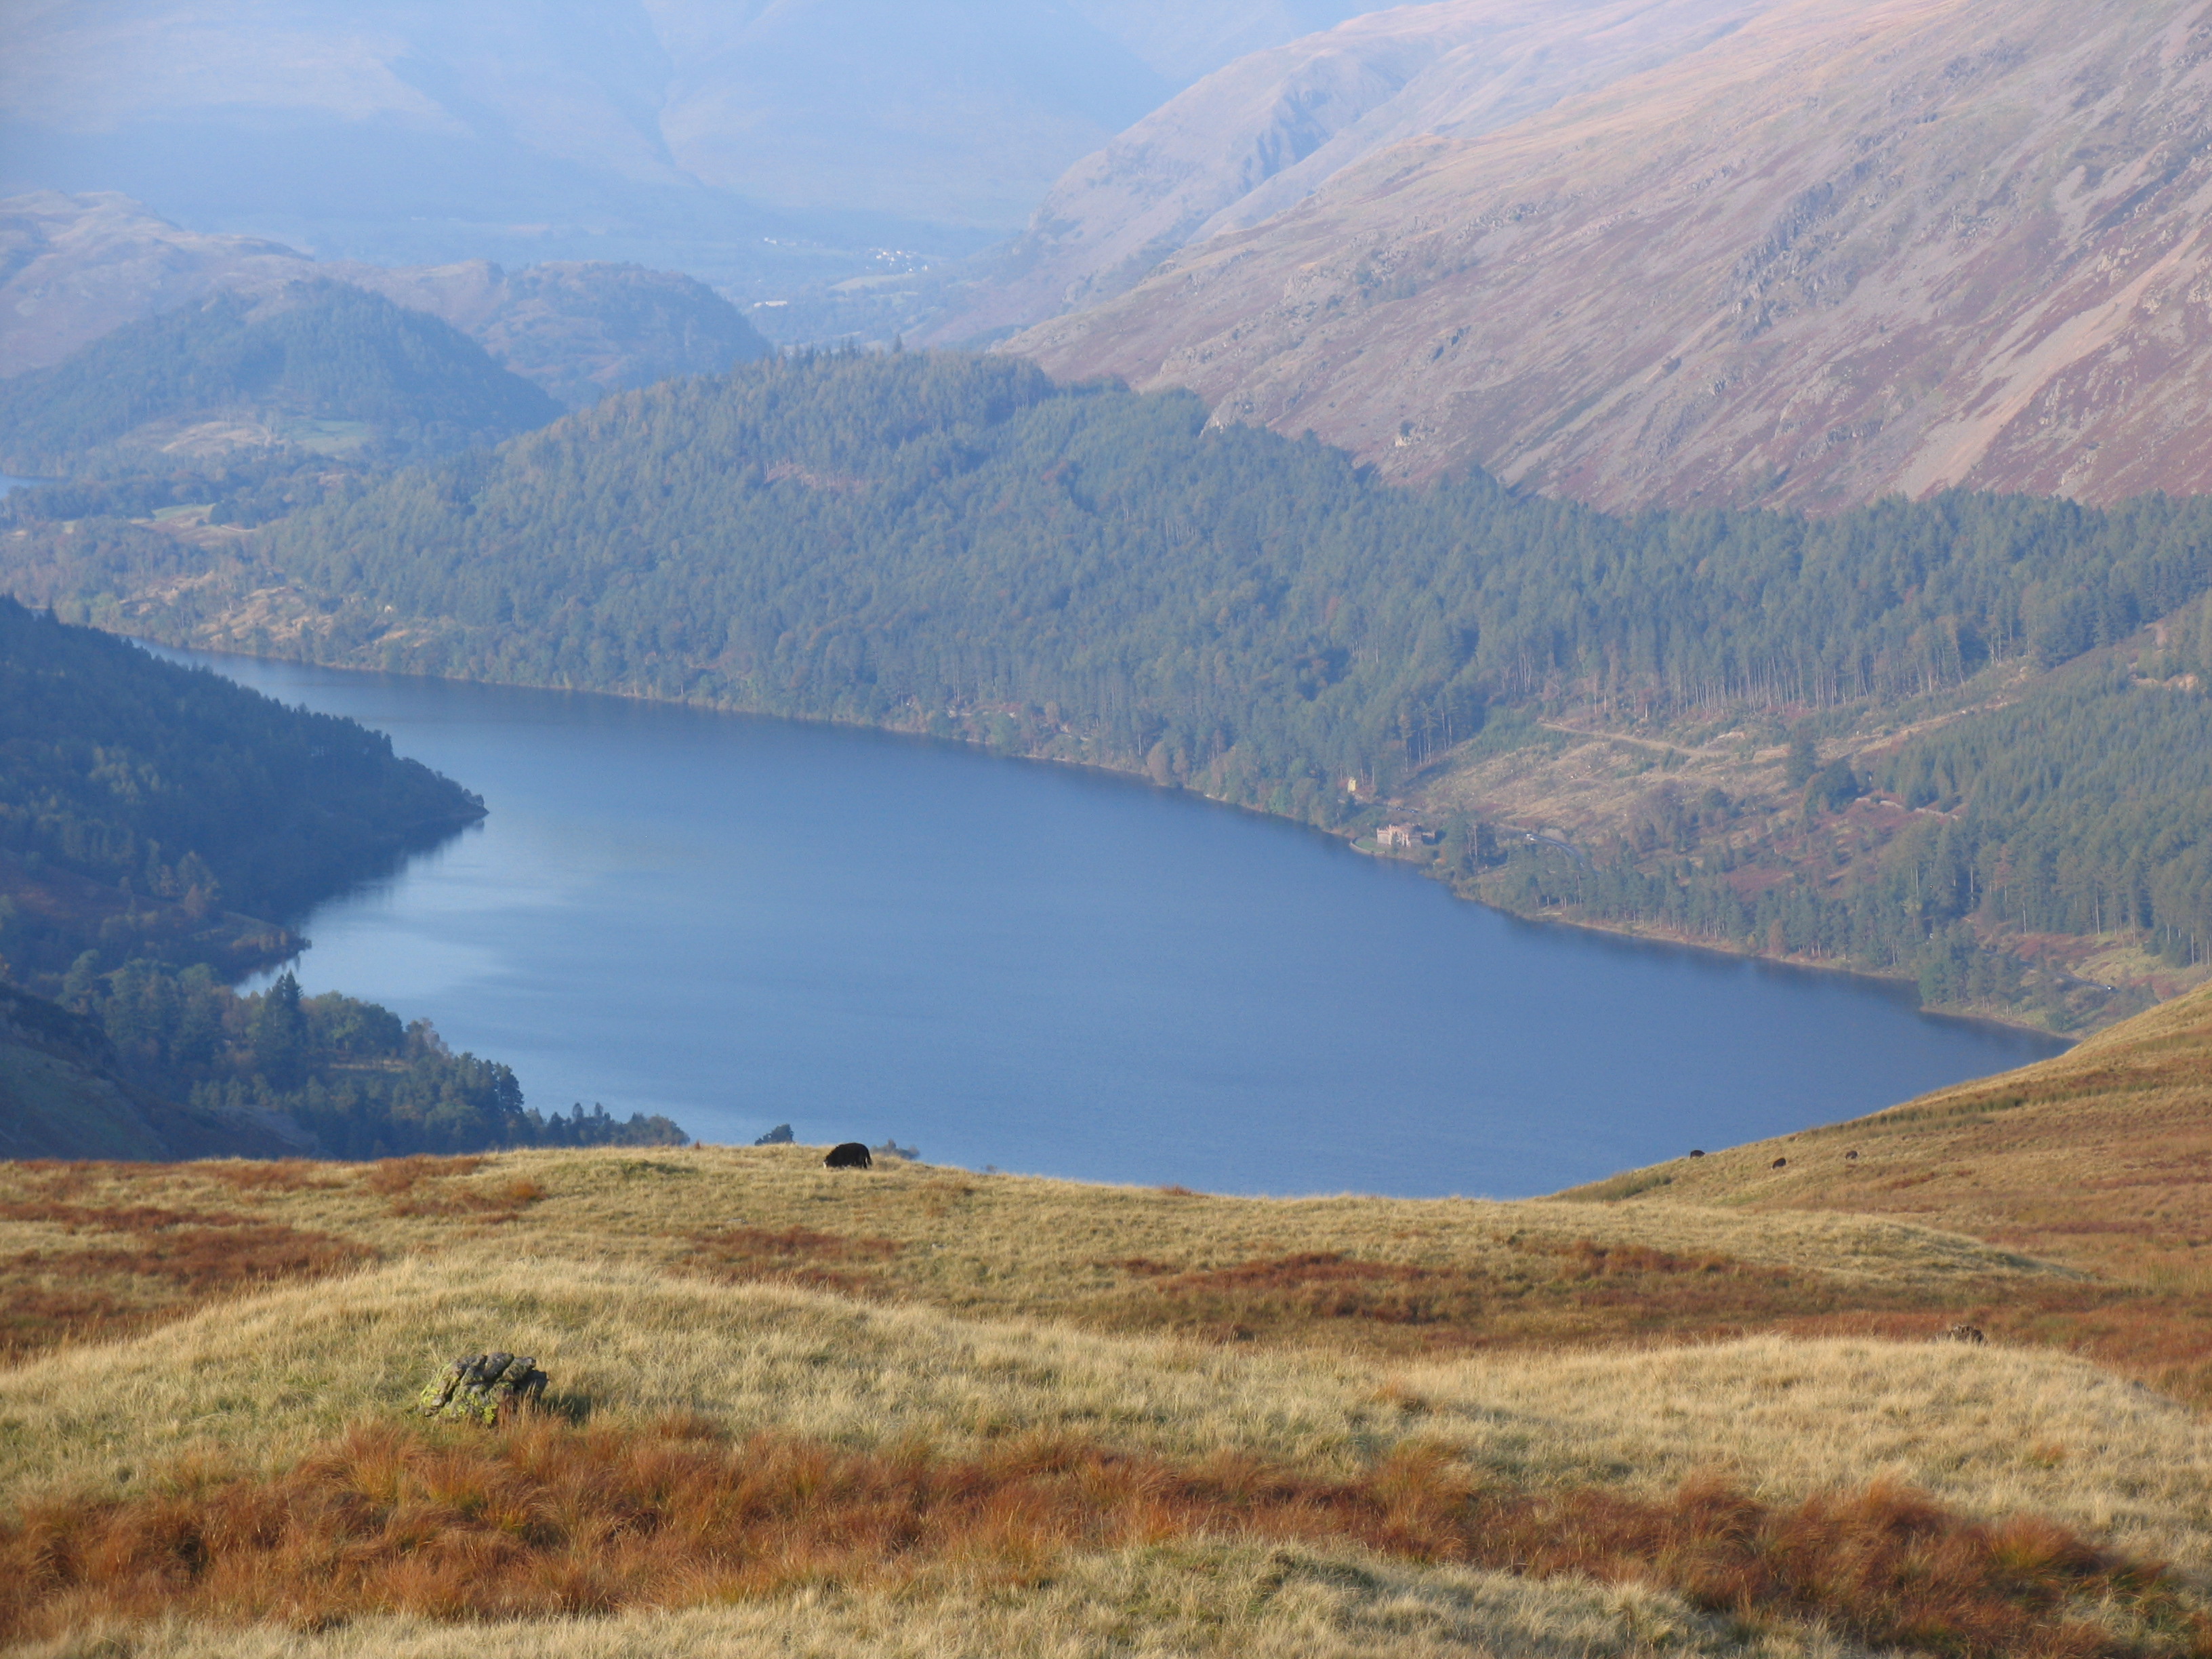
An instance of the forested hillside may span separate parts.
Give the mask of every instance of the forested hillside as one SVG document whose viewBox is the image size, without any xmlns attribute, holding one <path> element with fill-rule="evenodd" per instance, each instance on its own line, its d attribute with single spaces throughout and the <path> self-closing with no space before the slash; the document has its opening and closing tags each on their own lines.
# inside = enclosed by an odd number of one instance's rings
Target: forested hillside
<svg viewBox="0 0 2212 1659">
<path fill-rule="evenodd" d="M 15 1156 L 150 1156 L 313 1149 L 339 1158 L 681 1136 L 665 1120 L 544 1117 L 527 1109 L 507 1066 L 450 1052 L 425 1022 L 406 1026 L 386 1009 L 334 994 L 304 1000 L 289 974 L 267 992 L 240 997 L 222 981 L 295 951 L 302 943 L 283 925 L 310 905 L 483 816 L 482 802 L 455 783 L 393 753 L 389 739 L 349 721 L 286 708 L 210 672 L 161 661 L 128 641 L 61 623 L 0 598 L 0 988 L 15 980 L 0 1010 L 0 1145 Z"/>
<path fill-rule="evenodd" d="M 124 902 L 200 921 L 228 908 L 281 921 L 482 816 L 482 801 L 455 783 L 393 752 L 389 739 L 354 722 L 286 708 L 209 672 L 162 661 L 127 641 L 74 627 L 0 599 L 0 858 L 21 890 L 0 944 L 20 974 L 60 971 L 83 949 L 100 949 L 113 966 L 137 941 L 108 941 L 106 918 L 80 927 L 76 908 L 51 896 L 61 884 L 97 885 Z M 162 951 L 182 963 L 209 959 L 186 944 Z"/>
<path fill-rule="evenodd" d="M 1652 514 L 1627 518 L 1516 494 L 1480 475 L 1413 491 L 1384 484 L 1339 451 L 1245 428 L 1212 428 L 1195 398 L 1054 384 L 1023 363 L 949 354 L 776 360 L 622 397 L 501 448 L 409 471 L 276 521 L 210 582 L 173 582 L 193 564 L 160 538 L 92 520 L 20 538 L 16 578 L 95 616 L 167 634 L 420 672 L 609 690 L 965 736 L 1006 750 L 1116 766 L 1328 826 L 1356 830 L 1476 755 L 1547 740 L 1539 721 L 1571 713 L 1649 732 L 1722 732 L 1756 750 L 1811 720 L 1829 745 L 1753 831 L 1741 804 L 1678 805 L 1665 838 L 1592 845 L 1571 860 L 1498 834 L 1480 801 L 1460 810 L 1444 872 L 1519 907 L 1662 926 L 1735 945 L 1913 974 L 1966 960 L 1981 1000 L 2014 994 L 1996 932 L 2123 922 L 2190 961 L 2202 953 L 2208 873 L 2191 836 L 2198 783 L 2154 760 L 2202 711 L 2193 680 L 2137 697 L 2068 668 L 2212 590 L 2212 503 L 2153 498 L 2100 513 L 2061 501 L 1953 495 L 1815 520 L 1771 512 Z M 1842 866 L 1794 844 L 1877 787 L 1911 797 L 1877 841 L 1920 850 Z M 1869 711 L 1911 710 L 1926 731 L 1853 763 L 1832 742 Z M 2111 849 L 2086 877 L 2075 831 Z M 2039 697 L 2010 714 L 1962 709 Z"/>
<path fill-rule="evenodd" d="M 553 420 L 561 408 L 540 388 L 496 366 L 481 347 L 444 322 L 342 283 L 313 279 L 256 296 L 226 292 L 115 330 L 52 367 L 0 380 L 0 465 L 26 474 L 90 472 L 98 467 L 166 467 L 242 450 L 283 450 L 380 459 L 430 454 L 497 441 Z"/>
<path fill-rule="evenodd" d="M 272 533 L 269 556 L 287 574 L 339 606 L 339 629 L 359 639 L 385 606 L 451 625 L 394 652 L 407 666 L 702 696 L 784 713 L 878 720 L 1006 705 L 1035 742 L 1046 703 L 1103 759 L 1121 763 L 1160 751 L 1175 774 L 1243 799 L 1264 786 L 1358 777 L 1384 790 L 1479 724 L 1481 704 L 1574 692 L 1648 709 L 1751 703 L 1817 708 L 1954 686 L 2002 657 L 2059 662 L 2126 635 L 2212 586 L 2212 504 L 2150 501 L 2106 515 L 2063 501 L 1956 495 L 1816 520 L 1776 514 L 1653 514 L 1630 520 L 1510 493 L 1481 475 L 1419 493 L 1384 488 L 1340 452 L 1243 429 L 1212 429 L 1194 398 L 1056 386 L 1026 365 L 919 354 L 774 362 L 628 397 L 505 450 L 406 474 L 343 506 L 298 515 Z"/>
</svg>

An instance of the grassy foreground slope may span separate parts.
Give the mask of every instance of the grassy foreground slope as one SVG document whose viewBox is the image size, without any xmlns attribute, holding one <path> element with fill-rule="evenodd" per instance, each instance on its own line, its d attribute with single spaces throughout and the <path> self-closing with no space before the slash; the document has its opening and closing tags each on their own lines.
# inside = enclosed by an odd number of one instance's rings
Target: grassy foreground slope
<svg viewBox="0 0 2212 1659">
<path fill-rule="evenodd" d="M 387 1610 L 434 1619 L 472 1610 L 453 1573 L 500 1564 L 514 1612 L 633 1611 L 625 1626 L 538 1626 L 531 1651 L 1019 1653 L 1080 1652 L 1112 1634 L 1132 1652 L 1638 1652 L 1854 1653 L 1863 1650 L 1795 1618 L 1742 1618 L 1667 1590 L 1668 1566 L 1591 1558 L 1514 1580 L 1437 1534 L 1439 1511 L 1510 1502 L 1553 1506 L 1601 1531 L 1603 1511 L 1680 1516 L 1675 1484 L 1696 1474 L 1765 1514 L 1887 1477 L 1923 1478 L 1943 1513 L 2001 1520 L 2026 1507 L 2178 1565 L 2175 1608 L 2115 1592 L 2106 1644 L 1979 1651 L 2190 1652 L 2148 1627 L 2188 1605 L 2203 1560 L 2212 1435 L 2188 1413 L 2072 1359 L 2027 1352 L 1834 1340 L 1430 1363 L 1388 1372 L 1344 1353 L 1167 1343 L 856 1302 L 784 1285 L 723 1286 L 621 1267 L 507 1261 L 487 1252 L 389 1266 L 339 1285 L 273 1291 L 118 1347 L 54 1355 L 0 1382 L 11 1438 L 8 1484 L 49 1547 L 116 1542 L 96 1524 L 118 1512 L 215 1541 L 212 1568 L 97 1595 L 89 1568 L 47 1601 L 82 1653 L 133 1613 L 166 1607 L 209 1622 Z M 425 1371 L 491 1332 L 530 1347 L 588 1425 L 492 1436 L 383 1428 Z M 739 1548 L 706 1562 L 682 1547 L 707 1518 L 604 1515 L 605 1488 L 680 1490 L 693 1462 L 735 1451 L 752 1484 L 727 1500 L 752 1516 Z M 272 1526 L 265 1511 L 274 1470 L 387 1512 L 322 1559 L 335 1579 L 383 1554 L 399 1561 L 349 1606 L 342 1583 L 301 1586 L 302 1492 Z M 258 1552 L 259 1577 L 222 1582 L 220 1521 L 258 1497 L 278 1547 Z M 858 1553 L 823 1532 L 842 1527 L 876 1546 L 886 1504 L 900 1516 L 892 1546 Z M 145 1652 L 231 1651 L 222 1638 L 170 1633 Z M 368 1652 L 381 1638 L 359 1631 L 287 1651 Z M 642 1616 L 655 1602 L 696 1610 L 666 1623 Z M 21 1528 L 5 1540 L 11 1566 L 28 1563 Z M 142 1536 L 124 1540 L 134 1567 L 156 1554 Z M 1071 1525 L 1062 1507 L 1073 1486 L 1090 1519 Z M 453 1651 L 417 1625 L 418 1651 Z M 963 1511 L 946 1484 L 981 1498 Z M 2072 1608 L 2041 1609 L 2054 1632 Z M 441 1552 L 460 1533 L 474 1554 Z"/>
<path fill-rule="evenodd" d="M 2084 1041 L 2063 1054 L 2015 1072 L 1960 1085 L 1863 1119 L 1627 1174 L 1575 1194 L 1732 1207 L 1755 1212 L 1844 1212 L 1884 1217 L 1965 1232 L 2095 1273 L 2201 1297 L 2212 1285 L 2212 987 L 2197 990 Z"/>
<path fill-rule="evenodd" d="M 1940 1224 L 2045 1229 L 2131 1125 L 2181 1133 L 2212 997 L 2187 998 L 1984 1092 L 2033 1098 L 1999 1112 L 1955 1090 L 1839 1133 L 1705 1158 L 1626 1200 L 1243 1200 L 971 1173 L 888 1160 L 872 1172 L 825 1171 L 808 1148 L 592 1148 L 380 1163 L 0 1165 L 0 1240 L 15 1365 L 0 1374 L 0 1634 L 44 1654 L 459 1654 L 461 1644 L 545 1655 L 1597 1654 L 2158 1656 L 2212 1653 L 2212 1428 L 2203 1414 L 2203 1297 L 2172 1282 L 2155 1188 L 2118 1181 L 2100 1255 L 2057 1263 Z M 1856 1168 L 1980 1122 L 2031 1125 L 2003 1191 L 1909 1219 L 1779 1200 L 1763 1182 L 1856 1147 Z M 422 1424 L 406 1413 L 416 1389 L 454 1354 L 494 1346 L 533 1354 L 555 1379 L 549 1414 L 497 1431 Z M 1986 1345 L 1942 1340 L 1959 1322 L 1990 1330 Z"/>
</svg>

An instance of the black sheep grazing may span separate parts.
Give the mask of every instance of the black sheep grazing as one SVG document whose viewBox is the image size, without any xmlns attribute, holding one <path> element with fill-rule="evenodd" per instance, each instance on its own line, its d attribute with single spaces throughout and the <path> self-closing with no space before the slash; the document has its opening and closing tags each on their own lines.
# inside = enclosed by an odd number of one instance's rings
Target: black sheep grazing
<svg viewBox="0 0 2212 1659">
<path fill-rule="evenodd" d="M 836 1146 L 823 1160 L 825 1167 L 834 1169 L 871 1169 L 873 1165 L 871 1153 L 865 1143 L 849 1142 Z"/>
</svg>

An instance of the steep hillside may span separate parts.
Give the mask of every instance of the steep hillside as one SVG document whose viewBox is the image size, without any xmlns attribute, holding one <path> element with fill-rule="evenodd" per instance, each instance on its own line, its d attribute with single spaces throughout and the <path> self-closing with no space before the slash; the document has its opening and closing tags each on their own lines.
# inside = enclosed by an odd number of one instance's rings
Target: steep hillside
<svg viewBox="0 0 2212 1659">
<path fill-rule="evenodd" d="M 603 395 L 683 374 L 716 374 L 769 353 L 770 346 L 735 307 L 702 283 L 680 274 L 610 264 L 550 263 L 509 270 L 478 259 L 452 266 L 390 269 L 349 262 L 325 266 L 326 275 L 447 321 L 482 345 L 499 365 L 539 386 L 570 408 L 585 406 Z"/>
<path fill-rule="evenodd" d="M 1411 139 L 1344 170 L 1296 210 L 1188 248 L 1127 295 L 1010 343 L 1057 374 L 1121 374 L 1139 386 L 1189 386 L 1224 419 L 1316 432 L 1411 480 L 1484 464 L 1513 483 L 1606 504 L 1757 499 L 1820 507 L 1950 486 L 2063 493 L 2090 500 L 2212 488 L 2212 455 L 2194 436 L 2211 335 L 2203 325 L 2203 137 L 2212 13 L 2198 0 L 2080 6 L 2045 0 L 1890 0 L 1855 7 L 1796 0 L 1669 64 L 1480 137 Z"/>
<path fill-rule="evenodd" d="M 82 1158 L 143 1160 L 204 1157 L 283 1158 L 315 1150 L 313 1138 L 266 1115 L 184 1105 L 149 1092 L 120 1073 L 112 1042 L 98 1024 L 0 981 L 0 1152 L 9 1159 Z"/>
<path fill-rule="evenodd" d="M 124 196 L 44 191 L 0 201 L 0 377 L 53 365 L 115 329 L 225 290 L 261 295 L 295 283 L 333 277 L 442 319 L 483 346 L 495 362 L 574 407 L 605 392 L 678 374 L 719 372 L 769 349 L 734 307 L 691 276 L 603 262 L 527 265 L 510 271 L 481 259 L 441 267 L 383 267 L 354 261 L 319 263 L 296 249 L 258 239 L 189 232 Z"/>
<path fill-rule="evenodd" d="M 0 902 L 0 940 L 17 978 L 59 974 L 88 948 L 116 967 L 130 954 L 215 966 L 231 976 L 299 948 L 283 929 L 222 912 L 223 903 L 283 918 L 483 816 L 483 802 L 449 780 L 394 754 L 388 738 L 351 722 L 288 708 L 209 672 L 159 660 L 131 643 L 53 621 L 0 599 L 0 873 L 9 890 Z M 231 942 L 228 923 L 260 936 Z"/>
<path fill-rule="evenodd" d="M 927 337 L 951 342 L 1039 321 L 1123 293 L 1176 250 L 1296 205 L 1328 179 L 1374 151 L 1423 134 L 1466 137 L 1513 124 L 1565 100 L 1702 48 L 1778 2 L 1766 0 L 1446 0 L 1376 12 L 1227 65 L 1155 111 L 1060 177 L 1017 241 L 977 275 Z"/>
<path fill-rule="evenodd" d="M 27 474 L 176 467 L 245 452 L 288 451 L 389 461 L 490 444 L 556 419 L 561 409 L 542 389 L 504 370 L 452 326 L 348 285 L 315 279 L 251 296 L 227 292 L 116 330 L 56 365 L 0 381 L 0 464 Z"/>
</svg>

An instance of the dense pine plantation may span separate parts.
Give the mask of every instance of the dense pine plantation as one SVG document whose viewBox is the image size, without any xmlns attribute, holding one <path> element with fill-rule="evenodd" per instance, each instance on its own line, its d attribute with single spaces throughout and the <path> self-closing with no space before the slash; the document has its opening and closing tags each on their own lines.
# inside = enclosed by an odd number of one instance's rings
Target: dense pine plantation
<svg viewBox="0 0 2212 1659">
<path fill-rule="evenodd" d="M 1953 495 L 1925 506 L 1886 503 L 1833 520 L 1723 512 L 1617 519 L 1573 504 L 1517 496 L 1482 476 L 1416 494 L 1383 487 L 1341 453 L 1240 427 L 1211 430 L 1195 398 L 1054 385 L 1026 364 L 989 358 L 907 355 L 775 361 L 623 397 L 501 449 L 399 475 L 351 502 L 300 514 L 272 534 L 272 562 L 331 602 L 352 638 L 369 638 L 383 607 L 455 624 L 434 641 L 398 647 L 394 665 L 709 698 L 777 713 L 876 720 L 1004 706 L 1027 744 L 1064 722 L 1116 763 L 1163 753 L 1177 774 L 1242 800 L 1357 775 L 1385 789 L 1479 726 L 1483 706 L 1574 693 L 1652 713 L 1739 702 L 1812 709 L 1956 685 L 1995 659 L 2027 654 L 2052 665 L 2122 637 L 2212 587 L 2212 504 L 2149 501 L 2107 515 L 2057 501 Z"/>
<path fill-rule="evenodd" d="M 1660 833 L 1576 858 L 1468 823 L 1445 825 L 1444 872 L 1516 908 L 1666 927 L 1745 947 L 1917 975 L 1934 1000 L 2005 1000 L 2019 965 L 1990 942 L 2003 929 L 2142 933 L 2173 963 L 2200 961 L 2212 936 L 2212 856 L 2205 852 L 2205 623 L 2176 623 L 2138 672 L 2112 651 L 2212 591 L 2212 502 L 2151 498 L 2101 513 L 2062 501 L 1953 495 L 1815 520 L 1765 512 L 1652 513 L 1627 518 L 1514 493 L 1481 475 L 1413 492 L 1382 485 L 1340 452 L 1243 427 L 1213 428 L 1196 398 L 1054 384 L 1022 362 L 950 353 L 775 359 L 623 396 L 502 447 L 307 496 L 246 544 L 232 587 L 286 584 L 310 624 L 296 646 L 241 643 L 398 670 L 617 691 L 960 736 L 1006 751 L 1109 764 L 1326 826 L 1352 829 L 1439 761 L 1543 738 L 1528 718 L 1574 709 L 1659 735 L 1698 726 L 1841 732 L 1866 710 L 1940 704 L 1971 688 L 2027 674 L 2027 701 L 1954 721 L 1858 770 L 1837 763 L 1802 778 L 1808 823 L 1878 788 L 1929 811 L 1875 861 L 1744 878 L 1727 799 L 1675 802 Z M 114 619 L 117 600 L 206 559 L 96 507 L 63 530 L 58 490 L 19 503 L 22 568 L 74 614 Z M 182 640 L 232 602 L 223 589 L 174 588 L 132 624 Z"/>
<path fill-rule="evenodd" d="M 1482 476 L 1411 494 L 1381 485 L 1339 452 L 1244 428 L 1212 428 L 1195 398 L 1055 386 L 1020 362 L 943 355 L 781 360 L 624 398 L 491 454 L 465 457 L 280 523 L 269 556 L 337 613 L 330 644 L 418 671 L 645 692 L 787 714 L 909 726 L 1134 769 L 1242 803 L 1334 825 L 1357 819 L 1360 796 L 1389 795 L 1502 709 L 1598 704 L 1616 718 L 1664 722 L 1723 710 L 1778 721 L 1951 691 L 1998 664 L 2049 670 L 2124 640 L 2212 588 L 2212 504 L 2151 499 L 2101 514 L 2064 501 L 1957 495 L 1817 520 L 1768 513 L 1654 514 L 1627 519 L 1512 493 Z M 1673 867 L 1638 849 L 1601 867 L 1527 848 L 1508 869 L 1479 832 L 1457 836 L 1458 872 L 1511 903 L 1617 921 L 1655 920 L 1735 944 L 1918 975 L 1934 1000 L 2008 996 L 2018 969 L 1964 924 L 1979 912 L 2039 930 L 2146 929 L 2173 960 L 2194 961 L 2212 933 L 2205 785 L 2196 764 L 2212 708 L 2184 683 L 2148 691 L 2101 670 L 1905 749 L 1878 779 L 1830 769 L 1808 805 L 1832 810 L 1877 787 L 1948 815 L 1912 833 L 1874 880 L 1802 881 L 1748 897 L 1695 846 Z M 436 625 L 387 645 L 386 606 Z"/>
</svg>

